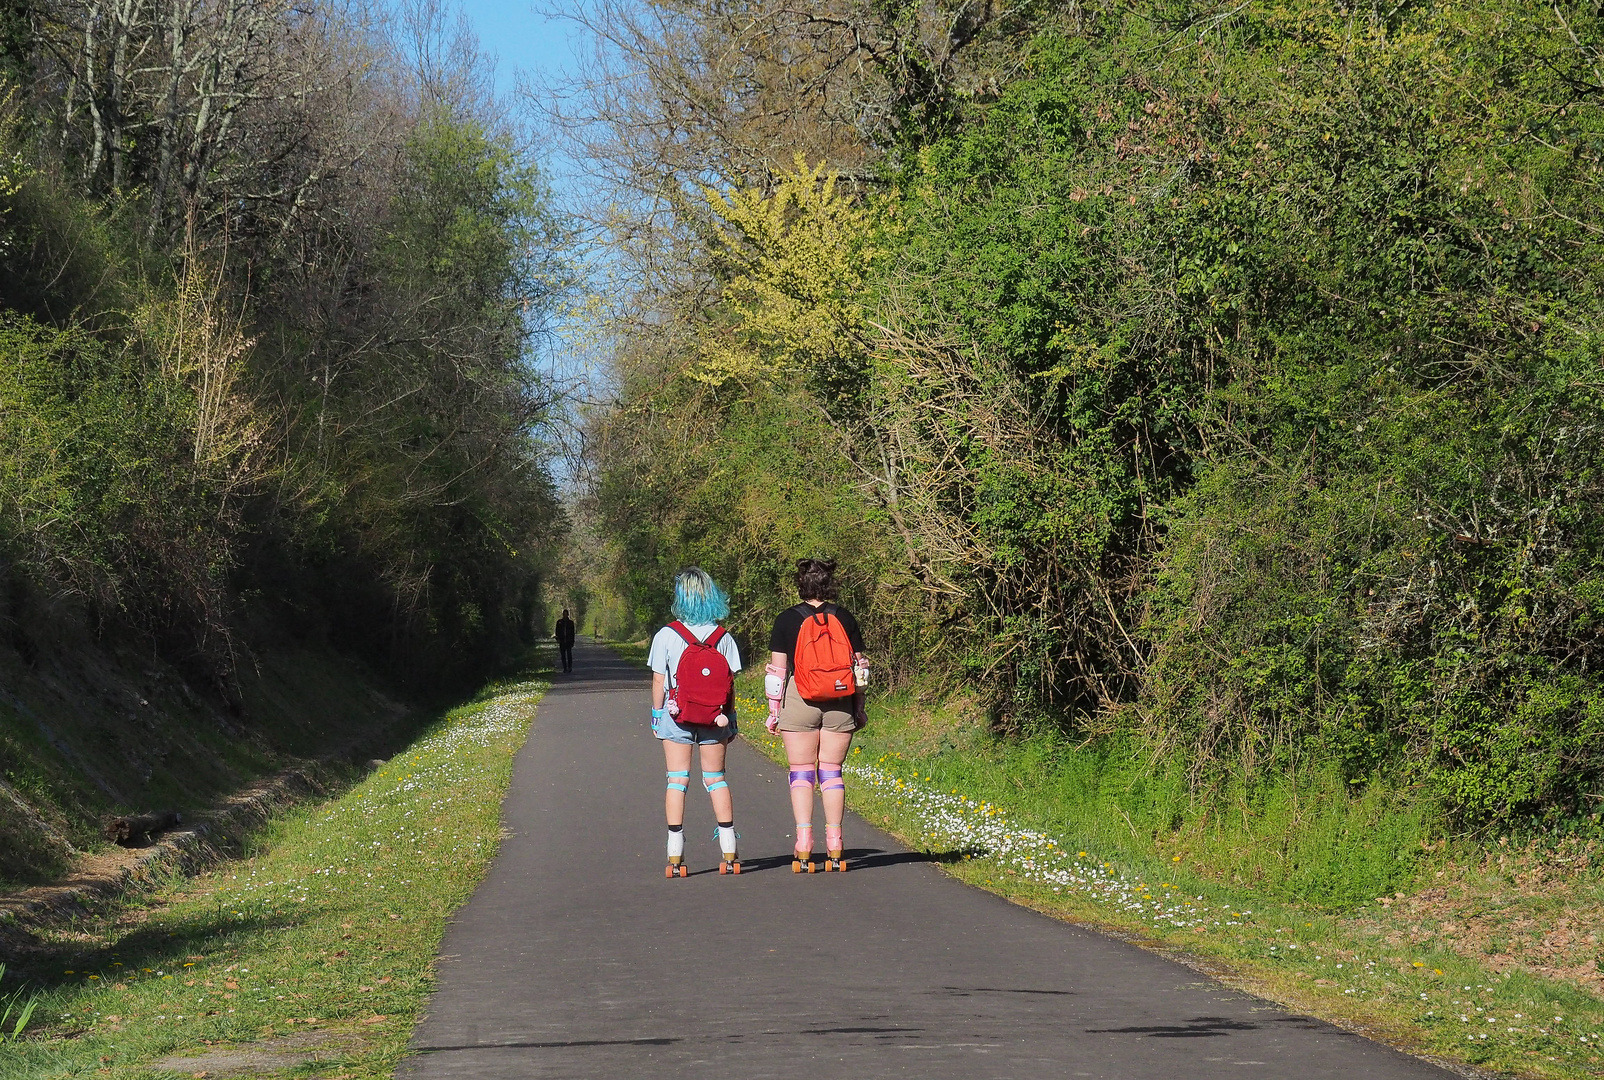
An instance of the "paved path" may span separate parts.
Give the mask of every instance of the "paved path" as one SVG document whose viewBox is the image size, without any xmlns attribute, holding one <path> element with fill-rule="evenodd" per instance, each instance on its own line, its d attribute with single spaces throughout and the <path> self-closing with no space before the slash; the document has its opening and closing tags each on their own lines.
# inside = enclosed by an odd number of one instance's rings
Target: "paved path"
<svg viewBox="0 0 1604 1080">
<path fill-rule="evenodd" d="M 1451 1075 L 1360 1038 L 1236 993 L 1159 957 L 965 887 L 853 817 L 846 824 L 851 873 L 796 876 L 789 870 L 790 822 L 784 773 L 739 742 L 729 764 L 744 863 L 738 879 L 717 875 L 709 805 L 693 775 L 687 823 L 689 879 L 669 881 L 662 876 L 662 755 L 645 722 L 647 679 L 602 648 L 579 646 L 575 667 L 541 704 L 504 808 L 509 836 L 489 877 L 456 919 L 445 939 L 438 989 L 399 1076 L 497 1078 L 697 1077 L 709 1080 L 922 1078 L 1142 1078 L 1241 1077 L 1365 1080 L 1443 1079 Z"/>
</svg>

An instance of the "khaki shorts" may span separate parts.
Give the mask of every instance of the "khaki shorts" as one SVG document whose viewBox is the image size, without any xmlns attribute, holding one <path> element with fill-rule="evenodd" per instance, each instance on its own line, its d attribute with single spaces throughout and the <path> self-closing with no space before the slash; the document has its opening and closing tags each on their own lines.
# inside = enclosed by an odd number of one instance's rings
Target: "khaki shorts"
<svg viewBox="0 0 1604 1080">
<path fill-rule="evenodd" d="M 859 726 L 855 712 L 856 697 L 851 697 L 824 701 L 816 704 L 805 701 L 795 689 L 794 679 L 788 679 L 778 724 L 779 730 L 800 732 L 817 731 L 822 729 L 840 733 L 855 732 Z"/>
</svg>

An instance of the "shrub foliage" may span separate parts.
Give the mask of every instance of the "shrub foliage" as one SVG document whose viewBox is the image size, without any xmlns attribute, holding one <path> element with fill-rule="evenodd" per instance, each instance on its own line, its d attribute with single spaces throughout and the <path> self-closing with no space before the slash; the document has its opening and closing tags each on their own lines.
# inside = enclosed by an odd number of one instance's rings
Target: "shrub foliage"
<svg viewBox="0 0 1604 1080">
<path fill-rule="evenodd" d="M 553 399 L 531 358 L 533 338 L 565 286 L 559 225 L 534 162 L 496 105 L 482 96 L 473 44 L 444 34 L 437 9 L 413 10 L 405 50 L 386 27 L 326 6 L 155 3 L 103 15 L 68 1 L 36 4 L 20 30 L 7 21 L 0 89 L 0 425 L 0 621 L 23 646 L 57 615 L 142 632 L 229 692 L 253 637 L 282 633 L 325 638 L 422 679 L 494 665 L 535 628 L 541 579 L 565 524 L 537 435 Z"/>
<path fill-rule="evenodd" d="M 778 602 L 787 559 L 829 549 L 844 556 L 863 604 L 880 609 L 880 646 L 904 666 L 978 680 L 1003 728 L 1051 723 L 1096 736 L 1121 731 L 1185 768 L 1194 794 L 1302 769 L 1338 769 L 1356 791 L 1383 774 L 1414 785 L 1463 827 L 1591 814 L 1604 790 L 1604 685 L 1597 671 L 1604 549 L 1599 487 L 1604 411 L 1600 363 L 1600 56 L 1604 26 L 1591 6 L 1510 3 L 1404 5 L 1385 13 L 1300 2 L 1225 8 L 1179 3 L 1040 14 L 1036 33 L 1015 43 L 1015 77 L 965 100 L 954 124 L 916 138 L 902 127 L 881 146 L 882 181 L 843 195 L 818 161 L 714 200 L 705 267 L 716 287 L 683 312 L 696 333 L 658 339 L 649 358 L 627 357 L 624 408 L 605 423 L 603 506 L 625 534 L 626 588 L 646 602 L 673 563 L 695 558 L 727 578 L 757 611 Z M 684 451 L 691 430 L 713 437 Z"/>
</svg>

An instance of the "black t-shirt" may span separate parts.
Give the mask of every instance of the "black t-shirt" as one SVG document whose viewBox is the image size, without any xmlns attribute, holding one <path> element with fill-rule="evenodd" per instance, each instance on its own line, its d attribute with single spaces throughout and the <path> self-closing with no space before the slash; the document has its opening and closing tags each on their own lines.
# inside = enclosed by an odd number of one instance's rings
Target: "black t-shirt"
<svg viewBox="0 0 1604 1080">
<path fill-rule="evenodd" d="M 556 624 L 555 629 L 555 639 L 561 645 L 570 645 L 574 643 L 576 629 L 573 621 L 568 618 L 560 618 Z"/>
<path fill-rule="evenodd" d="M 861 632 L 854 616 L 844 608 L 829 601 L 817 608 L 805 601 L 781 613 L 776 619 L 771 635 L 770 646 L 771 652 L 785 653 L 788 671 L 794 669 L 794 652 L 799 634 L 805 619 L 819 612 L 828 612 L 836 615 L 847 633 L 854 652 L 860 653 L 865 651 Z"/>
</svg>

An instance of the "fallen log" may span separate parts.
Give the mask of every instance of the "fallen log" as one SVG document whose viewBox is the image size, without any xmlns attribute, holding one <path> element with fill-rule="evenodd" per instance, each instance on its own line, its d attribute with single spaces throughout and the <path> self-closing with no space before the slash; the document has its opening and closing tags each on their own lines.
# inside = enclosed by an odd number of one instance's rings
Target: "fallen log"
<svg viewBox="0 0 1604 1080">
<path fill-rule="evenodd" d="M 168 811 L 138 815 L 113 817 L 106 822 L 105 837 L 123 847 L 131 848 L 146 847 L 151 845 L 155 836 L 182 823 L 181 815 L 176 811 Z"/>
</svg>

